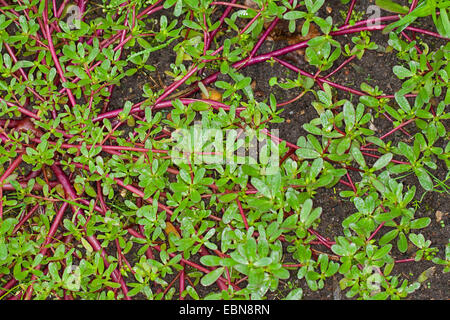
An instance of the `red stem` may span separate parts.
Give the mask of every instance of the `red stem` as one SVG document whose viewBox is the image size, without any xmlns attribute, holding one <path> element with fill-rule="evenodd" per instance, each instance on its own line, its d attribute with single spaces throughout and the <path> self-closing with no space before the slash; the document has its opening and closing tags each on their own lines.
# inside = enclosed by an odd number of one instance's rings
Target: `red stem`
<svg viewBox="0 0 450 320">
<path fill-rule="evenodd" d="M 349 19 L 350 21 L 351 15 L 352 14 L 356 1 L 357 0 L 352 0 L 352 1 L 349 8 L 344 24 L 344 26 L 348 25 Z"/>
<path fill-rule="evenodd" d="M 402 123 L 396 127 L 392 129 L 392 130 L 385 134 L 379 139 L 383 139 L 392 134 L 401 128 L 414 121 L 415 121 L 415 118 L 413 118 L 407 121 Z"/>
<path fill-rule="evenodd" d="M 382 222 L 370 236 L 367 240 L 368 241 L 372 240 L 373 238 L 383 226 L 384 226 L 385 222 Z"/>
<path fill-rule="evenodd" d="M 59 182 L 61 183 L 65 192 L 69 199 L 73 201 L 77 201 L 77 196 L 75 190 L 69 181 L 65 173 L 61 170 L 57 164 L 52 165 L 52 169 Z M 99 251 L 104 261 L 106 267 L 109 266 L 109 262 L 107 261 L 105 253 L 103 249 L 98 241 L 95 236 L 86 236 L 86 240 L 88 241 L 95 251 Z M 128 289 L 120 273 L 116 268 L 112 273 L 111 276 L 115 282 L 120 283 L 125 299 L 130 300 L 131 298 L 127 295 Z M 77 209 L 75 215 L 81 212 L 81 209 Z"/>
<path fill-rule="evenodd" d="M 48 0 L 43 0 L 45 1 L 45 5 L 44 10 L 45 12 L 43 16 L 44 28 L 44 34 L 46 39 L 47 39 L 50 52 L 55 65 L 57 71 L 63 84 L 64 83 L 68 82 L 67 81 L 64 75 L 64 71 L 63 71 L 55 50 L 51 34 L 50 35 L 48 16 Z M 74 98 L 73 94 L 69 88 L 65 88 L 68 95 L 70 101 L 73 107 L 76 105 L 75 96 Z"/>
<path fill-rule="evenodd" d="M 190 261 L 183 258 L 181 258 L 181 262 L 182 262 L 200 271 L 205 273 L 209 273 L 211 271 L 210 270 L 195 263 Z M 130 234 L 131 235 L 141 239 L 146 239 L 143 235 L 131 228 L 127 229 L 127 230 Z M 157 251 L 161 251 L 161 249 L 159 245 L 153 245 L 152 247 L 156 249 Z M 224 283 L 226 282 L 226 278 L 225 280 L 221 275 L 218 279 Z M 169 253 L 169 256 L 173 258 L 177 254 L 173 253 Z M 240 289 L 237 285 L 233 284 L 232 285 L 235 289 L 240 290 Z"/>
<path fill-rule="evenodd" d="M 413 0 L 410 7 L 409 12 L 410 13 L 415 9 L 418 3 L 418 0 Z"/>
<path fill-rule="evenodd" d="M 333 71 L 324 77 L 322 78 L 325 79 L 326 79 L 330 77 L 340 70 L 347 64 L 353 60 L 356 56 L 354 56 L 356 55 L 352 56 L 347 59 L 338 67 Z"/>
<path fill-rule="evenodd" d="M 242 206 L 242 205 L 238 197 L 237 196 L 236 200 L 239 210 L 240 213 L 244 223 L 246 230 L 248 230 L 249 226 L 244 212 Z"/>
</svg>

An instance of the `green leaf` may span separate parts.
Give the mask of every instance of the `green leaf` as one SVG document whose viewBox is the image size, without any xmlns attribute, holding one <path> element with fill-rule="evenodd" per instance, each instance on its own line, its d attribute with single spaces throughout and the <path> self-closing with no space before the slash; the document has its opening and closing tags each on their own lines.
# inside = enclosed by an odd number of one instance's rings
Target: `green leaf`
<svg viewBox="0 0 450 320">
<path fill-rule="evenodd" d="M 360 99 L 361 102 L 365 105 L 370 107 L 374 107 L 378 106 L 379 102 L 375 97 L 367 96 L 361 96 Z"/>
<path fill-rule="evenodd" d="M 305 1 L 307 5 L 308 11 L 312 13 L 316 13 L 322 6 L 323 5 L 325 0 L 316 0 L 312 5 L 308 6 L 308 2 L 311 2 L 312 0 L 308 1 Z"/>
<path fill-rule="evenodd" d="M 178 0 L 166 0 L 164 3 L 163 7 L 165 8 L 163 9 L 167 9 L 174 5 L 177 1 Z"/>
<path fill-rule="evenodd" d="M 247 258 L 252 261 L 256 260 L 257 256 L 257 244 L 255 239 L 253 238 L 249 238 L 251 239 L 248 239 L 245 246 L 246 250 Z"/>
<path fill-rule="evenodd" d="M 399 233 L 398 229 L 393 229 L 382 236 L 379 242 L 380 245 L 383 245 L 388 243 L 394 239 L 398 234 Z"/>
<path fill-rule="evenodd" d="M 293 229 L 295 228 L 298 220 L 298 214 L 294 214 L 285 219 L 281 225 L 281 228 L 286 230 Z"/>
<path fill-rule="evenodd" d="M 203 277 L 202 277 L 200 281 L 203 286 L 208 286 L 214 283 L 220 277 L 224 270 L 224 267 L 220 267 L 208 273 Z"/>
<path fill-rule="evenodd" d="M 233 251 L 230 255 L 231 259 L 238 263 L 243 264 L 248 264 L 248 260 L 244 257 L 240 255 L 237 251 Z"/>
<path fill-rule="evenodd" d="M 196 9 L 198 8 L 199 4 L 199 0 L 184 0 L 191 8 Z"/>
<path fill-rule="evenodd" d="M 4 243 L 0 243 L 0 261 L 6 259 L 8 255 L 8 249 L 6 244 Z"/>
<path fill-rule="evenodd" d="M 306 123 L 302 126 L 304 130 L 312 134 L 317 135 L 321 135 L 322 133 L 321 129 L 309 123 Z"/>
<path fill-rule="evenodd" d="M 402 66 L 394 66 L 393 69 L 394 74 L 400 79 L 403 79 L 408 77 L 412 77 L 414 74 L 408 69 Z"/>
<path fill-rule="evenodd" d="M 412 221 L 411 220 L 410 227 L 412 229 L 421 229 L 426 227 L 431 223 L 431 219 L 428 217 L 423 217 L 421 218 L 416 219 Z"/>
<path fill-rule="evenodd" d="M 183 5 L 182 0 L 177 0 L 174 10 L 174 15 L 177 17 L 181 15 L 183 9 Z"/>
<path fill-rule="evenodd" d="M 244 88 L 250 85 L 252 80 L 250 77 L 247 77 L 239 81 L 236 85 L 236 89 L 239 90 Z"/>
<path fill-rule="evenodd" d="M 191 200 L 195 203 L 197 203 L 201 201 L 201 196 L 198 190 L 194 189 L 192 190 L 191 191 L 190 196 Z"/>
<path fill-rule="evenodd" d="M 376 0 L 375 3 L 376 5 L 385 10 L 390 12 L 403 14 L 407 14 L 409 10 L 406 6 L 403 6 L 391 0 Z"/>
<path fill-rule="evenodd" d="M 301 300 L 303 295 L 303 292 L 302 288 L 294 288 L 285 298 L 285 300 Z"/>
<path fill-rule="evenodd" d="M 300 211 L 301 222 L 304 223 L 305 223 L 309 216 L 309 215 L 311 212 L 313 204 L 313 202 L 311 198 L 305 200 L 302 206 L 301 213 Z"/>
<path fill-rule="evenodd" d="M 415 173 L 418 178 L 419 182 L 424 189 L 428 191 L 431 191 L 433 188 L 433 183 L 430 177 L 425 169 L 421 167 L 419 167 L 415 169 Z"/>
<path fill-rule="evenodd" d="M 404 233 L 402 232 L 399 233 L 399 238 L 397 242 L 397 246 L 399 251 L 403 253 L 406 252 L 406 251 L 408 247 L 407 239 Z"/>
<path fill-rule="evenodd" d="M 348 101 L 347 100 L 343 107 L 344 119 L 344 120 L 348 129 L 352 129 L 354 127 L 356 119 L 355 116 L 355 111 L 354 107 L 352 103 Z"/>
<path fill-rule="evenodd" d="M 214 255 L 205 255 L 207 256 L 203 256 L 200 258 L 200 262 L 204 265 L 207 266 L 216 266 L 220 265 L 220 261 L 223 260 L 219 257 Z"/>
<path fill-rule="evenodd" d="M 186 290 L 189 295 L 195 300 L 199 300 L 200 298 L 199 296 L 193 287 L 189 285 L 189 286 L 186 287 Z"/>
<path fill-rule="evenodd" d="M 278 269 L 273 269 L 271 270 L 273 275 L 278 278 L 281 279 L 289 279 L 290 275 L 289 271 L 287 269 L 283 268 L 276 268 Z"/>
<path fill-rule="evenodd" d="M 306 14 L 305 12 L 297 11 L 291 11 L 284 14 L 283 18 L 287 20 L 295 20 L 300 19 L 306 16 Z"/>
<path fill-rule="evenodd" d="M 21 68 L 26 68 L 31 67 L 35 64 L 33 62 L 25 60 L 20 60 L 15 64 L 11 70 L 11 72 L 14 72 Z"/>
<path fill-rule="evenodd" d="M 343 155 L 349 148 L 351 144 L 351 138 L 347 136 L 348 137 L 343 138 L 339 143 L 336 149 L 336 153 L 339 155 Z"/>
<path fill-rule="evenodd" d="M 312 159 L 319 158 L 320 156 L 320 155 L 317 151 L 313 149 L 304 148 L 300 148 L 296 150 L 296 155 L 301 158 L 306 159 Z"/>
<path fill-rule="evenodd" d="M 225 203 L 229 202 L 237 198 L 238 195 L 235 193 L 229 193 L 224 195 L 223 195 L 219 197 L 219 201 Z"/>
<path fill-rule="evenodd" d="M 21 262 L 16 262 L 13 269 L 13 275 L 16 280 L 20 281 L 25 279 L 28 273 L 26 271 L 22 271 L 22 266 Z M 49 266 L 50 267 L 51 263 Z"/>
<path fill-rule="evenodd" d="M 310 172 L 310 176 L 311 178 L 315 178 L 319 175 L 322 170 L 323 166 L 323 159 L 321 158 L 316 158 L 311 165 Z"/>
<path fill-rule="evenodd" d="M 388 244 L 379 249 L 375 252 L 372 258 L 375 260 L 381 259 L 383 257 L 387 254 L 389 253 L 392 248 L 392 245 L 390 244 Z"/>
<path fill-rule="evenodd" d="M 270 188 L 261 180 L 257 178 L 253 177 L 251 180 L 251 184 L 263 195 L 268 198 L 271 198 L 272 196 L 270 190 Z"/>
<path fill-rule="evenodd" d="M 399 141 L 398 147 L 401 152 L 401 154 L 405 156 L 411 163 L 415 162 L 417 158 L 415 156 L 412 147 L 401 141 L 400 143 Z M 416 174 L 417 176 L 417 173 Z"/>
<path fill-rule="evenodd" d="M 399 210 L 392 210 L 385 213 L 380 214 L 376 216 L 376 221 L 379 222 L 384 222 L 389 221 L 395 218 L 401 214 L 401 211 Z"/>
<path fill-rule="evenodd" d="M 5 235 L 10 233 L 10 231 L 12 231 L 14 227 L 18 222 L 18 220 L 14 218 L 7 218 L 0 223 L 0 235 Z"/>
<path fill-rule="evenodd" d="M 319 100 L 327 106 L 331 106 L 332 104 L 332 99 L 331 95 L 327 94 L 329 93 L 324 91 L 319 90 L 318 92 L 317 90 L 317 94 L 319 98 Z"/>
<path fill-rule="evenodd" d="M 353 146 L 351 149 L 351 153 L 354 159 L 361 167 L 365 168 L 366 166 L 365 160 L 361 152 L 358 147 Z"/>
<path fill-rule="evenodd" d="M 82 237 L 81 240 L 83 247 L 89 252 L 93 252 L 93 248 L 92 247 L 87 240 Z"/>
<path fill-rule="evenodd" d="M 383 168 L 387 165 L 389 164 L 393 157 L 393 153 L 389 153 L 382 156 L 374 163 L 373 168 L 375 171 L 379 170 Z"/>
<path fill-rule="evenodd" d="M 423 243 L 425 242 L 424 236 L 421 234 L 418 235 L 413 233 L 410 233 L 408 236 L 409 239 L 416 247 L 421 248 L 423 247 Z"/>
<path fill-rule="evenodd" d="M 437 21 L 436 26 L 439 33 L 447 38 L 450 37 L 450 23 L 447 12 L 448 9 L 444 7 L 441 7 L 440 10 L 440 15 Z"/>
<path fill-rule="evenodd" d="M 399 105 L 406 113 L 410 113 L 411 111 L 411 107 L 408 101 L 404 95 L 400 95 L 397 91 L 395 94 L 395 99 Z"/>
<path fill-rule="evenodd" d="M 191 29 L 198 30 L 202 30 L 202 27 L 197 23 L 193 21 L 189 20 L 183 20 L 183 25 L 184 25 L 189 28 Z"/>
<path fill-rule="evenodd" d="M 346 251 L 342 246 L 338 245 L 334 244 L 336 245 L 332 245 L 331 250 L 336 254 L 340 256 L 344 256 L 346 253 Z"/>
<path fill-rule="evenodd" d="M 320 207 L 316 208 L 308 215 L 308 217 L 305 222 L 305 227 L 310 227 L 320 216 L 322 212 L 322 208 Z"/>
<path fill-rule="evenodd" d="M 254 264 L 255 267 L 265 267 L 271 264 L 272 262 L 272 258 L 268 257 L 263 257 L 256 261 Z"/>
</svg>

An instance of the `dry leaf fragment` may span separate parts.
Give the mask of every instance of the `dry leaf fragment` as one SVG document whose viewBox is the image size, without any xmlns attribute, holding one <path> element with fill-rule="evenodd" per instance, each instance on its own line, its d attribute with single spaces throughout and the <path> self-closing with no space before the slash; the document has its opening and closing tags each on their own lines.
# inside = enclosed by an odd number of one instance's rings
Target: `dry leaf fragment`
<svg viewBox="0 0 450 320">
<path fill-rule="evenodd" d="M 287 41 L 290 45 L 305 41 L 307 41 L 320 35 L 320 33 L 315 24 L 311 24 L 308 33 L 303 37 L 301 32 L 303 24 L 299 24 L 296 29 L 294 33 L 290 33 L 289 30 L 288 21 L 283 20 L 279 21 L 274 29 L 270 34 L 269 38 L 274 41 Z M 269 25 L 270 24 L 266 24 L 265 26 L 266 30 Z"/>
<path fill-rule="evenodd" d="M 255 9 L 259 9 L 259 8 L 256 2 L 251 0 L 245 0 L 245 6 Z"/>
<path fill-rule="evenodd" d="M 65 198 L 65 193 L 63 188 L 61 184 L 59 184 L 55 186 L 55 189 L 59 196 L 63 198 L 64 196 Z"/>
<path fill-rule="evenodd" d="M 201 95 L 202 99 L 207 99 L 220 102 L 222 101 L 222 94 L 218 91 L 216 89 L 210 88 L 208 87 L 207 89 L 208 95 L 207 95 L 202 91 Z"/>
<path fill-rule="evenodd" d="M 30 118 L 25 118 L 25 119 L 18 121 L 15 127 L 15 129 L 23 132 L 27 132 L 29 129 L 36 137 L 40 138 L 43 134 L 43 132 L 38 128 L 36 128 L 34 124 Z"/>
<path fill-rule="evenodd" d="M 334 286 L 333 295 L 333 299 L 336 300 L 342 300 L 342 291 L 339 285 L 339 283 L 336 278 L 337 277 L 333 277 L 333 288 Z"/>
<path fill-rule="evenodd" d="M 177 238 L 181 238 L 181 237 L 177 230 L 171 222 L 166 222 L 165 233 L 166 233 L 168 237 L 170 233 L 173 233 Z"/>
<path fill-rule="evenodd" d="M 434 265 L 433 267 L 431 267 L 422 272 L 417 279 L 418 282 L 422 283 L 424 282 L 431 277 L 432 277 L 435 272 L 436 268 Z"/>
<path fill-rule="evenodd" d="M 436 221 L 439 222 L 441 221 L 443 217 L 447 215 L 449 213 L 445 213 L 443 212 L 438 210 L 438 212 L 437 210 L 435 214 L 436 218 Z"/>
<path fill-rule="evenodd" d="M 297 31 L 293 34 L 293 36 L 288 38 L 287 41 L 289 45 L 293 45 L 302 42 L 307 41 L 320 35 L 319 31 L 314 24 L 310 24 L 309 30 L 306 36 L 302 36 L 301 31 L 303 24 L 301 24 L 297 27 Z M 300 55 L 304 55 L 305 51 L 304 49 L 299 49 L 295 51 L 295 52 Z"/>
<path fill-rule="evenodd" d="M 51 180 L 53 177 L 53 170 L 51 170 L 51 168 L 47 166 L 44 166 L 43 169 L 44 172 L 46 177 L 47 177 L 47 179 Z"/>
</svg>

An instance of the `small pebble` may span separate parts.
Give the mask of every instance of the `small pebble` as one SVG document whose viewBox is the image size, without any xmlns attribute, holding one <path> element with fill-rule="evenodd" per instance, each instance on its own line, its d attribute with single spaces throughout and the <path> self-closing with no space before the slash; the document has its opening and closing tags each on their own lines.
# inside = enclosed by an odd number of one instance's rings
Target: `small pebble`
<svg viewBox="0 0 450 320">
<path fill-rule="evenodd" d="M 438 212 L 437 210 L 435 214 L 436 218 L 436 221 L 439 222 L 441 221 L 443 217 L 447 215 L 449 213 L 445 213 L 443 212 L 438 210 Z"/>
</svg>

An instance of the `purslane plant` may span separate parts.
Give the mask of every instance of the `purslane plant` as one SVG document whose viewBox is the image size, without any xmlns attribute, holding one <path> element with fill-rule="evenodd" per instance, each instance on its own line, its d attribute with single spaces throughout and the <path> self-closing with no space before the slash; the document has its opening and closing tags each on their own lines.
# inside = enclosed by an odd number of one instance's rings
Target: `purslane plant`
<svg viewBox="0 0 450 320">
<path fill-rule="evenodd" d="M 28 0 L 17 2 L 1 0 L 0 21 L 0 164 L 0 299 L 264 299 L 277 291 L 288 278 L 302 279 L 312 291 L 323 289 L 328 278 L 336 277 L 348 298 L 373 299 L 403 299 L 421 285 L 392 272 L 397 263 L 430 260 L 448 269 L 448 244 L 444 257 L 421 232 L 432 220 L 419 215 L 413 204 L 417 191 L 448 193 L 449 142 L 447 129 L 449 96 L 448 1 L 412 1 L 407 12 L 365 20 L 353 19 L 356 1 L 351 1 L 342 24 L 327 13 L 324 0 L 281 0 L 229 1 L 195 0 L 103 1 L 95 5 L 82 0 L 71 6 L 65 2 Z M 385 92 L 362 82 L 357 89 L 333 80 L 343 68 L 364 58 L 366 51 L 378 49 L 370 33 L 390 31 L 387 47 L 400 61 L 391 70 L 402 83 L 398 92 Z M 316 116 L 301 126 L 308 134 L 288 142 L 272 134 L 273 125 L 283 122 L 282 107 L 299 101 L 308 94 L 314 98 L 309 111 Z M 354 205 L 333 240 L 317 230 L 328 217 L 329 209 L 318 206 L 317 193 L 339 187 L 339 197 Z M 295 93 L 289 101 L 273 92 L 261 101 L 245 68 L 263 63 L 295 73 L 285 81 L 269 75 L 268 86 Z M 263 45 L 277 25 L 287 21 L 287 32 L 300 34 L 303 38 L 279 49 L 263 52 Z M 149 77 L 137 104 L 125 95 L 121 106 L 113 96 L 123 85 L 134 85 L 136 74 Z M 304 48 L 307 71 L 288 61 L 284 56 Z M 432 16 L 438 31 L 425 30 L 415 25 L 426 15 Z M 379 135 L 370 126 L 377 117 L 393 128 Z M 302 299 L 303 289 L 299 286 L 282 297 L 288 299 Z M 265 141 L 256 158 L 240 150 L 251 151 L 255 141 Z M 172 60 L 163 66 L 154 58 L 169 53 Z M 411 175 L 419 184 L 409 186 L 404 177 Z M 207 286 L 211 292 L 201 296 L 199 286 Z M 441 41 L 432 46 L 426 43 L 431 38 Z M 350 35 L 351 43 L 343 44 L 344 35 Z M 157 78 L 165 72 L 168 84 Z M 438 170 L 448 171 L 445 177 L 438 176 Z M 277 150 L 275 159 L 268 151 Z"/>
</svg>

